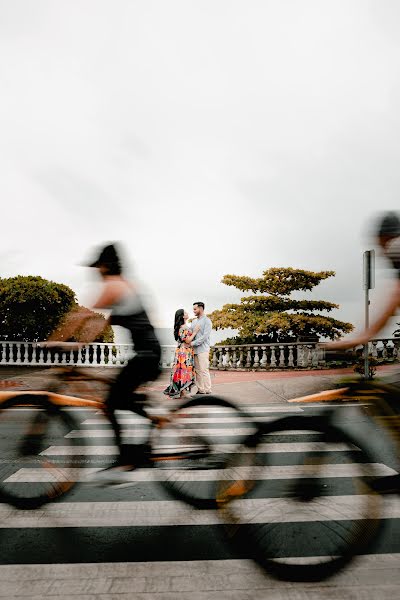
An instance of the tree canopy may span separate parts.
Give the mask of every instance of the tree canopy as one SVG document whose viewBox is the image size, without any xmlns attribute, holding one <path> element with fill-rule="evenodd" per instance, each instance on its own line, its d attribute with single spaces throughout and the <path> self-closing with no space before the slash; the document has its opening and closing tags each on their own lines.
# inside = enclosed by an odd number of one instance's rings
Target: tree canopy
<svg viewBox="0 0 400 600">
<path fill-rule="evenodd" d="M 12 278 L 0 279 L 0 340 L 9 341 L 19 341 L 36 342 L 45 340 L 56 330 L 71 311 L 73 312 L 79 309 L 74 291 L 66 285 L 47 280 L 39 276 L 17 276 Z M 113 341 L 112 329 L 108 327 L 95 341 Z M 88 311 L 99 319 L 99 314 L 92 311 Z M 104 326 L 107 325 L 103 316 Z"/>
<path fill-rule="evenodd" d="M 292 298 L 292 293 L 302 291 L 310 291 L 322 281 L 335 275 L 335 271 L 325 271 L 315 272 L 298 269 L 280 267 L 267 269 L 260 278 L 252 278 L 247 276 L 225 275 L 222 280 L 225 285 L 232 286 L 242 291 L 249 291 L 259 295 L 251 295 L 242 297 L 240 304 L 226 304 L 219 310 L 214 311 L 210 316 L 215 329 L 238 329 L 238 336 L 220 343 L 250 343 L 289 342 L 300 338 L 321 337 L 333 339 L 353 330 L 353 325 L 320 313 L 329 313 L 339 306 L 329 301 L 300 299 Z"/>
</svg>

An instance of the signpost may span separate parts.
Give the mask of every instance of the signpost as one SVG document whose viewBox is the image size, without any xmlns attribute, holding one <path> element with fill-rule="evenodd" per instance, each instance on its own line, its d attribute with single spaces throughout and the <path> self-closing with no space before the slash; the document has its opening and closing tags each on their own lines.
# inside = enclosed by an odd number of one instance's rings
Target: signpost
<svg viewBox="0 0 400 600">
<path fill-rule="evenodd" d="M 375 287 L 375 250 L 369 250 L 364 252 L 363 259 L 363 285 L 365 292 L 365 328 L 368 329 L 369 325 L 369 306 L 370 302 L 369 297 L 369 290 Z M 365 379 L 369 379 L 369 344 L 368 340 L 364 347 L 364 375 Z"/>
</svg>

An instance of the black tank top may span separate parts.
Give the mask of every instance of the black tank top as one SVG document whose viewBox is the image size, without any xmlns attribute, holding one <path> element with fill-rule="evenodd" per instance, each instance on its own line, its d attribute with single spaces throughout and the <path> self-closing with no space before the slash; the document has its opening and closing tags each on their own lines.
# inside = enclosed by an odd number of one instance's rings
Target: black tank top
<svg viewBox="0 0 400 600">
<path fill-rule="evenodd" d="M 136 353 L 152 351 L 160 354 L 160 345 L 152 325 L 138 295 L 132 292 L 126 295 L 117 303 L 112 308 L 110 319 L 110 324 L 123 327 L 129 331 L 131 336 L 134 347 Z"/>
</svg>

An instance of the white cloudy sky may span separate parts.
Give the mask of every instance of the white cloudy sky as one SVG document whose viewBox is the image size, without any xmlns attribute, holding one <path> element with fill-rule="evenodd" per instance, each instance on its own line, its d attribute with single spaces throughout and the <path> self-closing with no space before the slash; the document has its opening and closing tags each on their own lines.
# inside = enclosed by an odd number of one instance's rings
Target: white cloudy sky
<svg viewBox="0 0 400 600">
<path fill-rule="evenodd" d="M 209 311 L 242 295 L 219 283 L 224 273 L 256 275 L 271 266 L 293 266 L 312 270 L 335 269 L 338 275 L 317 288 L 313 296 L 341 303 L 336 317 L 362 324 L 361 256 L 368 243 L 363 236 L 363 225 L 377 209 L 399 209 L 400 83 L 400 3 L 393 1 L 188 0 L 0 0 L 0 196 L 2 205 L 1 276 L 36 274 L 72 285 L 83 303 L 89 297 L 88 270 L 79 266 L 94 245 L 111 240 L 122 240 L 147 291 L 151 293 L 157 325 L 168 326 L 175 309 L 203 298 Z M 376 278 L 381 291 L 372 293 L 372 308 L 390 287 L 387 270 L 381 268 Z"/>
</svg>

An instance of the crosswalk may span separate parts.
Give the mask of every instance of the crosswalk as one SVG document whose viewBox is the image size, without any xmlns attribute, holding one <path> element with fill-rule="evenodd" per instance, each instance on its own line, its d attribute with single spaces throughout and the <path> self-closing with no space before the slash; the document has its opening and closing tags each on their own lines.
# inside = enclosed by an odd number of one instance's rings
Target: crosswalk
<svg viewBox="0 0 400 600">
<path fill-rule="evenodd" d="M 70 477 L 80 484 L 58 501 L 34 511 L 19 511 L 6 504 L 0 505 L 0 527 L 3 550 L 0 561 L 0 577 L 2 565 L 63 565 L 63 569 L 81 562 L 90 565 L 114 564 L 116 569 L 122 569 L 121 565 L 145 563 L 152 566 L 155 573 L 160 565 L 178 563 L 182 566 L 197 564 L 237 564 L 238 568 L 248 559 L 247 550 L 236 548 L 227 543 L 220 515 L 212 510 L 198 511 L 171 497 L 162 485 L 169 472 L 156 469 L 140 469 L 131 473 L 131 486 L 106 488 L 87 484 L 88 476 L 111 464 L 117 454 L 110 426 L 100 413 L 85 409 L 73 409 L 72 413 L 78 425 L 41 450 L 41 454 L 61 469 L 68 459 Z M 326 444 L 316 432 L 298 430 L 280 432 L 269 436 L 256 448 L 257 462 L 251 469 L 251 479 L 257 483 L 250 498 L 238 500 L 240 518 L 254 525 L 267 520 L 287 528 L 297 519 L 303 528 L 312 521 L 357 518 L 356 492 L 353 486 L 353 478 L 372 474 L 387 475 L 394 473 L 393 469 L 382 462 L 368 462 L 357 449 L 342 443 Z M 237 444 L 254 428 L 251 419 L 244 417 L 239 421 L 220 408 L 212 408 L 205 419 L 193 412 L 185 422 L 189 430 L 200 430 L 212 443 L 216 451 L 228 453 L 233 458 L 235 477 L 246 479 L 249 475 L 248 466 L 240 460 L 246 453 Z M 294 504 L 286 492 L 292 480 L 318 478 L 324 488 L 324 497 L 309 510 Z M 390 533 L 389 540 L 381 541 L 375 550 L 379 554 L 400 552 L 400 505 L 396 499 L 389 498 L 384 509 Z M 320 407 L 280 405 L 266 407 L 256 405 L 245 407 L 252 418 L 267 422 L 289 415 L 309 414 Z M 136 443 L 146 439 L 148 425 L 138 416 L 121 412 L 124 442 Z M 18 469 L 7 477 L 8 482 L 25 483 L 51 480 L 52 472 L 33 465 Z M 222 476 L 220 470 L 196 471 L 196 481 L 199 487 L 214 482 Z M 301 460 L 303 456 L 324 458 L 323 473 L 316 471 L 313 462 Z M 356 420 L 356 407 L 341 405 L 338 410 Z M 317 551 L 303 547 L 305 554 Z"/>
</svg>

